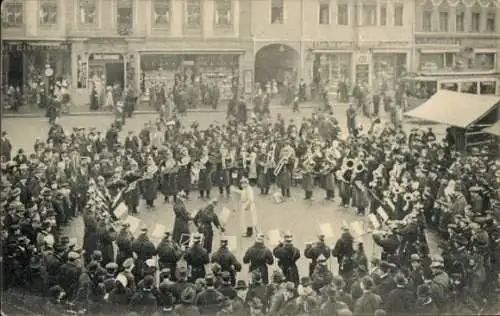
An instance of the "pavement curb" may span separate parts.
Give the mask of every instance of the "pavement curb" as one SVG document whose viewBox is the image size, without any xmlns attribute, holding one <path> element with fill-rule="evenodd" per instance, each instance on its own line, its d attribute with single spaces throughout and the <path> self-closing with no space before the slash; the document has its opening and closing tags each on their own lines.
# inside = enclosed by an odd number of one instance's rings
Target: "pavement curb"
<svg viewBox="0 0 500 316">
<path fill-rule="evenodd" d="M 43 118 L 46 116 L 41 113 L 25 113 L 21 114 L 13 113 L 8 113 L 0 115 L 1 119 L 14 118 Z M 80 112 L 71 112 L 67 114 L 63 114 L 62 117 L 73 116 L 114 116 L 114 113 L 110 112 L 104 112 L 96 111 L 98 112 L 85 111 Z M 190 113 L 226 113 L 227 109 L 205 109 L 188 109 L 187 112 Z M 151 115 L 158 113 L 154 110 L 139 110 L 134 112 L 134 115 Z M 271 110 L 291 110 L 291 107 L 285 106 L 276 106 L 271 108 Z M 318 105 L 306 105 L 299 107 L 302 109 L 318 108 Z M 345 106 L 340 106 L 337 108 L 342 108 Z"/>
</svg>

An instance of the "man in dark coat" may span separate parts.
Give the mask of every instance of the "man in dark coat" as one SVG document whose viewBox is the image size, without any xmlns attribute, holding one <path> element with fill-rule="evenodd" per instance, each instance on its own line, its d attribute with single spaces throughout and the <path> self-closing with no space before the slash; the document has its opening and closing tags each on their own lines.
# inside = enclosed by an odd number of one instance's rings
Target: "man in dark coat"
<svg viewBox="0 0 500 316">
<path fill-rule="evenodd" d="M 212 251 L 213 235 L 214 235 L 213 228 L 213 224 L 217 228 L 223 233 L 225 230 L 221 224 L 217 215 L 214 210 L 218 200 L 212 199 L 209 205 L 199 211 L 196 215 L 193 220 L 195 224 L 198 228 L 198 232 L 204 235 L 203 246 L 207 251 L 209 255 Z"/>
<path fill-rule="evenodd" d="M 0 155 L 4 157 L 7 160 L 5 161 L 10 161 L 11 157 L 12 147 L 11 143 L 7 136 L 7 132 L 6 131 L 2 131 L 2 134 L 0 144 Z"/>
<path fill-rule="evenodd" d="M 228 241 L 227 237 L 221 237 L 221 245 L 219 249 L 212 254 L 211 261 L 212 264 L 218 264 L 221 268 L 221 272 L 229 272 L 230 276 L 230 283 L 233 287 L 236 283 L 236 273 L 241 271 L 242 265 L 237 259 L 235 255 L 229 250 L 228 245 Z"/>
<path fill-rule="evenodd" d="M 126 259 L 133 257 L 133 252 L 132 245 L 134 238 L 132 234 L 129 229 L 130 225 L 126 223 L 122 225 L 122 228 L 118 235 L 117 240 L 118 251 L 117 256 L 116 262 L 120 267 Z"/>
<path fill-rule="evenodd" d="M 198 233 L 193 236 L 193 245 L 189 248 L 186 251 L 184 259 L 185 259 L 187 264 L 191 271 L 190 281 L 194 283 L 197 279 L 201 278 L 205 278 L 206 273 L 205 269 L 205 265 L 210 262 L 208 253 L 201 245 L 201 234 Z"/>
<path fill-rule="evenodd" d="M 318 241 L 314 243 L 310 244 L 310 243 L 306 244 L 306 247 L 304 251 L 304 256 L 309 259 L 311 259 L 311 263 L 309 265 L 309 277 L 311 277 L 314 271 L 317 264 L 317 261 L 320 256 L 324 256 L 328 261 L 331 255 L 331 250 L 329 246 L 325 242 L 325 235 L 321 233 L 318 237 Z"/>
<path fill-rule="evenodd" d="M 77 293 L 78 287 L 78 283 L 82 270 L 78 263 L 78 259 L 81 258 L 79 254 L 75 252 L 70 252 L 68 255 L 68 262 L 63 264 L 60 268 L 58 276 L 57 283 L 64 291 L 66 294 L 66 298 L 70 301 L 74 299 Z"/>
<path fill-rule="evenodd" d="M 245 254 L 243 258 L 243 264 L 249 264 L 249 271 L 253 272 L 258 270 L 261 274 L 262 278 L 264 284 L 269 284 L 269 279 L 268 266 L 273 265 L 274 261 L 273 253 L 264 244 L 265 235 L 258 235 L 256 239 L 255 244 L 248 249 Z"/>
<path fill-rule="evenodd" d="M 160 270 L 169 269 L 171 274 L 171 279 L 175 281 L 177 263 L 182 256 L 182 251 L 178 244 L 174 242 L 171 238 L 170 232 L 166 232 L 163 238 L 158 245 L 156 249 L 158 256 L 158 261 Z"/>
<path fill-rule="evenodd" d="M 191 216 L 187 210 L 184 202 L 186 197 L 185 193 L 182 191 L 177 194 L 177 198 L 173 207 L 173 210 L 175 215 L 175 219 L 173 231 L 173 241 L 182 245 L 186 242 L 189 234 L 190 234 L 189 225 L 189 221 L 192 219 Z M 184 240 L 181 239 L 184 238 Z"/>
<path fill-rule="evenodd" d="M 137 279 L 140 279 L 144 276 L 142 275 L 144 263 L 149 259 L 156 255 L 156 249 L 153 243 L 149 240 L 147 228 L 142 228 L 141 233 L 138 238 L 134 240 L 132 244 L 132 248 L 133 252 L 137 255 L 137 267 L 136 271 Z"/>
<path fill-rule="evenodd" d="M 130 150 L 133 152 L 137 152 L 140 147 L 140 145 L 139 140 L 137 136 L 133 134 L 133 131 L 129 131 L 124 144 L 126 150 Z"/>
<path fill-rule="evenodd" d="M 413 313 L 415 307 L 416 301 L 415 293 L 407 288 L 407 280 L 404 275 L 398 274 L 395 278 L 396 284 L 396 288 L 389 292 L 388 296 L 386 301 L 384 301 L 385 309 L 390 315 L 407 315 Z"/>
<path fill-rule="evenodd" d="M 293 238 L 292 234 L 287 233 L 284 237 L 284 242 L 275 247 L 273 251 L 274 255 L 278 261 L 278 265 L 281 269 L 285 276 L 287 281 L 292 282 L 297 286 L 300 281 L 298 270 L 296 263 L 300 256 L 300 250 L 292 244 Z"/>
<path fill-rule="evenodd" d="M 354 239 L 349 231 L 349 227 L 345 226 L 341 228 L 344 230 L 339 239 L 338 239 L 332 252 L 332 256 L 337 258 L 337 260 L 339 267 L 339 275 L 342 271 L 343 261 L 345 257 L 350 257 L 354 254 L 354 250 L 353 245 Z"/>
<path fill-rule="evenodd" d="M 143 287 L 136 293 L 135 293 L 131 300 L 130 305 L 130 309 L 140 315 L 150 315 L 154 314 L 157 310 L 157 306 L 158 304 L 156 296 L 153 294 L 154 280 L 154 276 L 147 276 L 144 278 Z"/>
<path fill-rule="evenodd" d="M 215 276 L 212 274 L 207 274 L 205 278 L 206 288 L 199 293 L 197 297 L 195 302 L 199 309 L 201 315 L 213 316 L 217 315 L 221 308 L 221 303 L 225 297 L 222 293 L 215 289 Z"/>
</svg>

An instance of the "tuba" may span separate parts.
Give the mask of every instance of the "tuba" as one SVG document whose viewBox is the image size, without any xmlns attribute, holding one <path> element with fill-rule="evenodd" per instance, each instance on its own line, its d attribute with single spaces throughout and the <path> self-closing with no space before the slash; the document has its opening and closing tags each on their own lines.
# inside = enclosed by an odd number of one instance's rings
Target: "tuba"
<svg viewBox="0 0 500 316">
<path fill-rule="evenodd" d="M 290 152 L 280 160 L 277 166 L 274 171 L 274 176 L 277 176 L 281 171 L 285 165 L 286 164 L 287 164 L 289 160 L 292 156 L 293 153 Z"/>
<path fill-rule="evenodd" d="M 356 164 L 354 169 L 356 173 L 360 173 L 366 170 L 365 166 L 362 162 L 358 162 L 360 163 Z"/>
<path fill-rule="evenodd" d="M 344 165 L 344 169 L 351 170 L 353 170 L 355 167 L 355 161 L 353 159 L 350 159 L 346 160 L 346 161 Z"/>
</svg>

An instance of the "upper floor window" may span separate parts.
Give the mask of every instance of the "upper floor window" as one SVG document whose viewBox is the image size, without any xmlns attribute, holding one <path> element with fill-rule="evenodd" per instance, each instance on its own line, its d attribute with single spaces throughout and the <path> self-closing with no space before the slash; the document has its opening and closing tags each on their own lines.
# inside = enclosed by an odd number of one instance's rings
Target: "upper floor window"
<svg viewBox="0 0 500 316">
<path fill-rule="evenodd" d="M 348 25 L 349 23 L 349 8 L 347 4 L 339 4 L 337 8 L 337 24 L 340 25 Z"/>
<path fill-rule="evenodd" d="M 463 12 L 456 12 L 456 19 L 455 23 L 456 27 L 456 32 L 464 32 L 465 30 L 464 25 L 465 17 L 465 13 Z"/>
<path fill-rule="evenodd" d="M 97 19 L 96 15 L 97 9 L 96 0 L 79 0 L 79 9 L 80 23 L 85 24 L 92 24 L 96 23 Z"/>
<path fill-rule="evenodd" d="M 24 9 L 23 0 L 9 0 L 4 2 L 4 6 L 1 11 L 2 17 L 2 26 L 7 27 L 19 27 L 23 25 L 23 11 Z"/>
<path fill-rule="evenodd" d="M 373 26 L 377 24 L 377 9 L 376 5 L 363 5 L 363 25 L 369 26 Z"/>
<path fill-rule="evenodd" d="M 480 32 L 480 16 L 481 16 L 479 12 L 472 12 L 471 19 L 471 24 L 470 28 L 471 32 Z"/>
<path fill-rule="evenodd" d="M 330 24 L 330 5 L 328 1 L 322 0 L 319 5 L 319 24 Z"/>
<path fill-rule="evenodd" d="M 57 12 L 58 8 L 57 4 L 57 0 L 41 0 L 40 3 L 40 17 L 39 21 L 40 25 L 53 25 L 57 24 Z"/>
<path fill-rule="evenodd" d="M 422 30 L 426 32 L 431 32 L 432 30 L 432 11 L 423 11 L 422 16 Z"/>
<path fill-rule="evenodd" d="M 202 17 L 201 14 L 202 8 L 202 4 L 200 0 L 188 0 L 187 5 L 187 13 L 186 26 L 191 29 L 200 29 L 201 27 L 201 21 Z"/>
<path fill-rule="evenodd" d="M 486 19 L 486 31 L 491 32 L 495 32 L 496 30 L 496 13 L 494 12 L 487 12 Z"/>
<path fill-rule="evenodd" d="M 215 22 L 217 26 L 223 27 L 227 27 L 231 26 L 232 22 L 231 16 L 232 12 L 231 3 L 232 0 L 216 0 L 215 3 Z"/>
<path fill-rule="evenodd" d="M 153 22 L 156 28 L 157 27 L 168 27 L 170 24 L 170 16 L 171 12 L 170 11 L 171 5 L 170 0 L 154 0 L 153 13 Z"/>
<path fill-rule="evenodd" d="M 284 0 L 271 0 L 271 23 L 274 24 L 283 24 L 284 22 Z"/>
<path fill-rule="evenodd" d="M 448 12 L 439 12 L 439 30 L 442 32 L 447 32 L 448 30 L 448 19 L 449 17 Z"/>
<path fill-rule="evenodd" d="M 387 25 L 387 7 L 384 5 L 380 5 L 380 25 L 383 26 Z"/>
<path fill-rule="evenodd" d="M 404 8 L 403 4 L 396 4 L 394 7 L 394 25 L 397 26 L 403 26 L 404 12 Z"/>
<path fill-rule="evenodd" d="M 117 26 L 119 35 L 130 35 L 133 23 L 133 0 L 118 0 L 117 5 Z"/>
</svg>

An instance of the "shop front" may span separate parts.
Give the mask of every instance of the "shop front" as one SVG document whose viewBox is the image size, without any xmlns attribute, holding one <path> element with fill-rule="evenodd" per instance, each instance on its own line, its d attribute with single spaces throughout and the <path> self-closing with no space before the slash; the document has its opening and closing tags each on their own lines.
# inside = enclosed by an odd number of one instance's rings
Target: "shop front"
<svg viewBox="0 0 500 316">
<path fill-rule="evenodd" d="M 332 93 L 337 93 L 341 86 L 349 87 L 354 81 L 353 59 L 354 43 L 351 42 L 319 41 L 321 42 L 312 42 L 312 46 L 311 50 L 313 58 L 312 59 L 312 79 L 313 85 L 319 89 L 325 88 Z"/>
<path fill-rule="evenodd" d="M 2 54 L 2 86 L 19 87 L 24 93 L 42 86 L 49 88 L 54 85 L 55 81 L 65 80 L 70 81 L 71 77 L 71 44 L 66 42 L 25 41 L 3 41 Z M 46 71 L 49 67 L 52 71 Z"/>
<path fill-rule="evenodd" d="M 81 106 L 89 103 L 89 94 L 94 87 L 102 99 L 106 88 L 110 86 L 122 90 L 130 86 L 135 88 L 136 76 L 136 58 L 135 53 L 129 51 L 126 43 L 119 42 L 109 43 L 99 43 L 95 42 L 77 42 L 72 45 L 75 47 L 72 58 L 74 67 L 73 104 Z"/>
<path fill-rule="evenodd" d="M 407 52 L 374 52 L 372 55 L 372 86 L 377 90 L 381 91 L 390 90 L 394 91 L 400 81 L 405 75 L 407 71 Z"/>
<path fill-rule="evenodd" d="M 176 80 L 180 80 L 189 85 L 193 85 L 210 86 L 214 84 L 218 86 L 220 90 L 220 99 L 225 100 L 232 98 L 234 88 L 239 85 L 241 52 L 211 52 L 207 53 L 195 52 L 190 53 L 182 52 L 139 52 L 140 64 L 140 72 L 139 87 L 145 99 L 148 99 L 152 90 L 156 87 L 163 86 L 168 90 L 172 89 Z"/>
<path fill-rule="evenodd" d="M 433 74 L 442 75 L 453 74 L 460 76 L 492 74 L 497 72 L 497 62 L 500 42 L 496 39 L 492 38 L 479 39 L 475 38 L 417 38 L 416 43 L 418 58 L 417 73 L 424 74 Z"/>
</svg>

